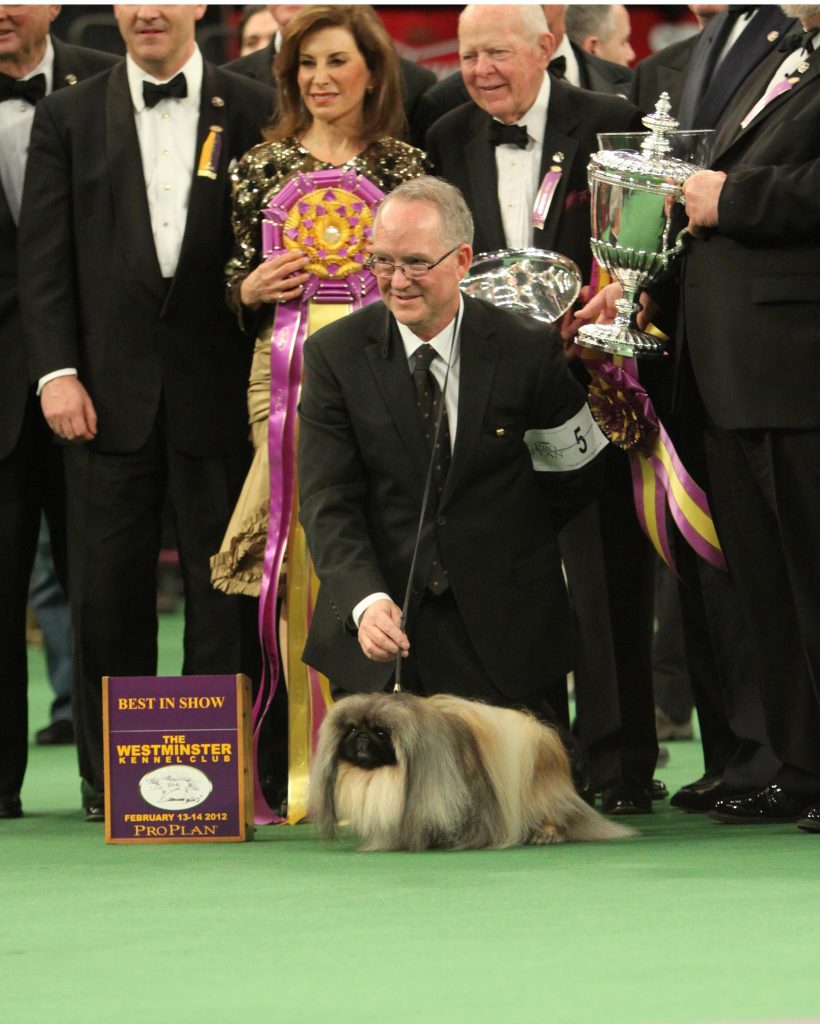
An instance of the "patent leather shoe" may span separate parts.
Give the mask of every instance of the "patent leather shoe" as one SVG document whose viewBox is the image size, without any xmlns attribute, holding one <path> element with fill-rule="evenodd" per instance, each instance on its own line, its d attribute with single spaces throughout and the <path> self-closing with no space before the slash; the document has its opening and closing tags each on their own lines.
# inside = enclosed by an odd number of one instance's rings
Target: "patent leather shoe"
<svg viewBox="0 0 820 1024">
<path fill-rule="evenodd" d="M 778 784 L 771 784 L 760 790 L 735 797 L 716 800 L 713 809 L 707 814 L 712 820 L 732 824 L 770 824 L 795 822 L 802 817 L 801 813 L 817 799 L 787 791 Z"/>
<path fill-rule="evenodd" d="M 797 820 L 798 827 L 803 831 L 820 833 L 820 802 L 803 810 Z"/>
<path fill-rule="evenodd" d="M 692 813 L 705 813 L 712 810 L 717 800 L 735 798 L 746 794 L 749 790 L 741 790 L 724 784 L 719 776 L 707 774 L 692 783 L 683 786 L 670 797 L 670 806 Z"/>
<path fill-rule="evenodd" d="M 658 779 L 652 779 L 649 786 L 649 793 L 653 801 L 665 800 L 669 795 L 668 789 L 664 782 Z"/>
<path fill-rule="evenodd" d="M 16 796 L 4 797 L 0 798 L 0 819 L 21 818 L 23 814 L 20 798 Z"/>
<path fill-rule="evenodd" d="M 38 745 L 65 745 L 74 743 L 75 737 L 73 722 L 69 719 L 57 719 L 35 733 L 35 743 Z"/>
<path fill-rule="evenodd" d="M 104 803 L 100 802 L 89 802 L 84 805 L 85 820 L 90 822 L 105 821 L 105 812 Z"/>
<path fill-rule="evenodd" d="M 652 812 L 652 797 L 648 789 L 638 787 L 615 785 L 604 789 L 602 795 L 601 809 L 603 813 L 616 816 L 624 816 L 642 814 L 648 814 Z"/>
</svg>

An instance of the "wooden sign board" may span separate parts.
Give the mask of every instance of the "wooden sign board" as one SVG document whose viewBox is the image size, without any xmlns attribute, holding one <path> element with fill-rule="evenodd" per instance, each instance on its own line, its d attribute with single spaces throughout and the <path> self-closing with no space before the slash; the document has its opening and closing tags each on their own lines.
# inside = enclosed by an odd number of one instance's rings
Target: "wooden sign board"
<svg viewBox="0 0 820 1024">
<path fill-rule="evenodd" d="M 103 686 L 106 842 L 111 843 L 238 842 L 253 839 L 253 810 L 250 708 L 251 704 L 250 680 L 244 675 L 228 676 L 134 677 L 104 677 Z"/>
</svg>

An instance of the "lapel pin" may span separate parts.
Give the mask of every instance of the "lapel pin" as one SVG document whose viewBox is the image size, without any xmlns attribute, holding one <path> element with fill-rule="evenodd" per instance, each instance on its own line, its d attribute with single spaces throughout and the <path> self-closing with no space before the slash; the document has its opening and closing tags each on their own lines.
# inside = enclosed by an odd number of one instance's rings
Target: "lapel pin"
<svg viewBox="0 0 820 1024">
<path fill-rule="evenodd" d="M 501 437 L 505 436 L 505 429 L 502 427 L 500 427 L 496 429 L 496 436 Z"/>
<path fill-rule="evenodd" d="M 214 108 L 221 108 L 225 106 L 225 101 L 219 96 L 215 96 L 211 99 L 211 103 Z"/>
<path fill-rule="evenodd" d="M 72 73 L 70 73 L 65 76 L 65 83 L 70 86 L 76 85 L 78 81 L 77 76 Z"/>
<path fill-rule="evenodd" d="M 773 42 L 779 38 L 779 32 L 773 30 L 767 35 L 767 39 L 769 42 Z"/>
</svg>

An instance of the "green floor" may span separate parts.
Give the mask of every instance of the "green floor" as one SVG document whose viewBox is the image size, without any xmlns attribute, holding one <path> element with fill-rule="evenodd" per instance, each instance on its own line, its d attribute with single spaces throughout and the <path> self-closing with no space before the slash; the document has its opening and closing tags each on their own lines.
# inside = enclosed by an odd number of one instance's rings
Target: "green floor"
<svg viewBox="0 0 820 1024">
<path fill-rule="evenodd" d="M 259 829 L 255 843 L 237 845 L 105 846 L 102 826 L 82 821 L 73 750 L 33 748 L 23 797 L 26 818 L 0 824 L 0 1020 L 1 1024 L 193 1022 L 248 1020 L 320 1024 L 467 1024 L 773 1021 L 820 1020 L 820 839 L 787 826 L 728 827 L 666 809 L 637 820 L 641 837 L 622 843 L 468 853 L 358 854 L 348 840 L 330 849 L 320 843 L 310 826 Z M 658 774 L 673 788 L 700 773 L 698 744 L 673 743 L 671 765 Z M 32 728 L 44 724 L 48 697 L 39 651 L 32 651 Z M 178 616 L 163 618 L 163 673 L 177 672 Z"/>
</svg>

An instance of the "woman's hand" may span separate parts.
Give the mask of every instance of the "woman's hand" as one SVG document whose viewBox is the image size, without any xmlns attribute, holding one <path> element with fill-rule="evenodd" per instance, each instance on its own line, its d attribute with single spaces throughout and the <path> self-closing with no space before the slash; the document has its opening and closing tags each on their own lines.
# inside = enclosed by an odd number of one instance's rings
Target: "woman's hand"
<svg viewBox="0 0 820 1024">
<path fill-rule="evenodd" d="M 308 262 L 308 257 L 298 252 L 290 252 L 278 256 L 259 265 L 244 279 L 240 287 L 240 295 L 243 305 L 254 311 L 264 303 L 288 302 L 299 297 L 310 275 L 301 272 Z"/>
</svg>

